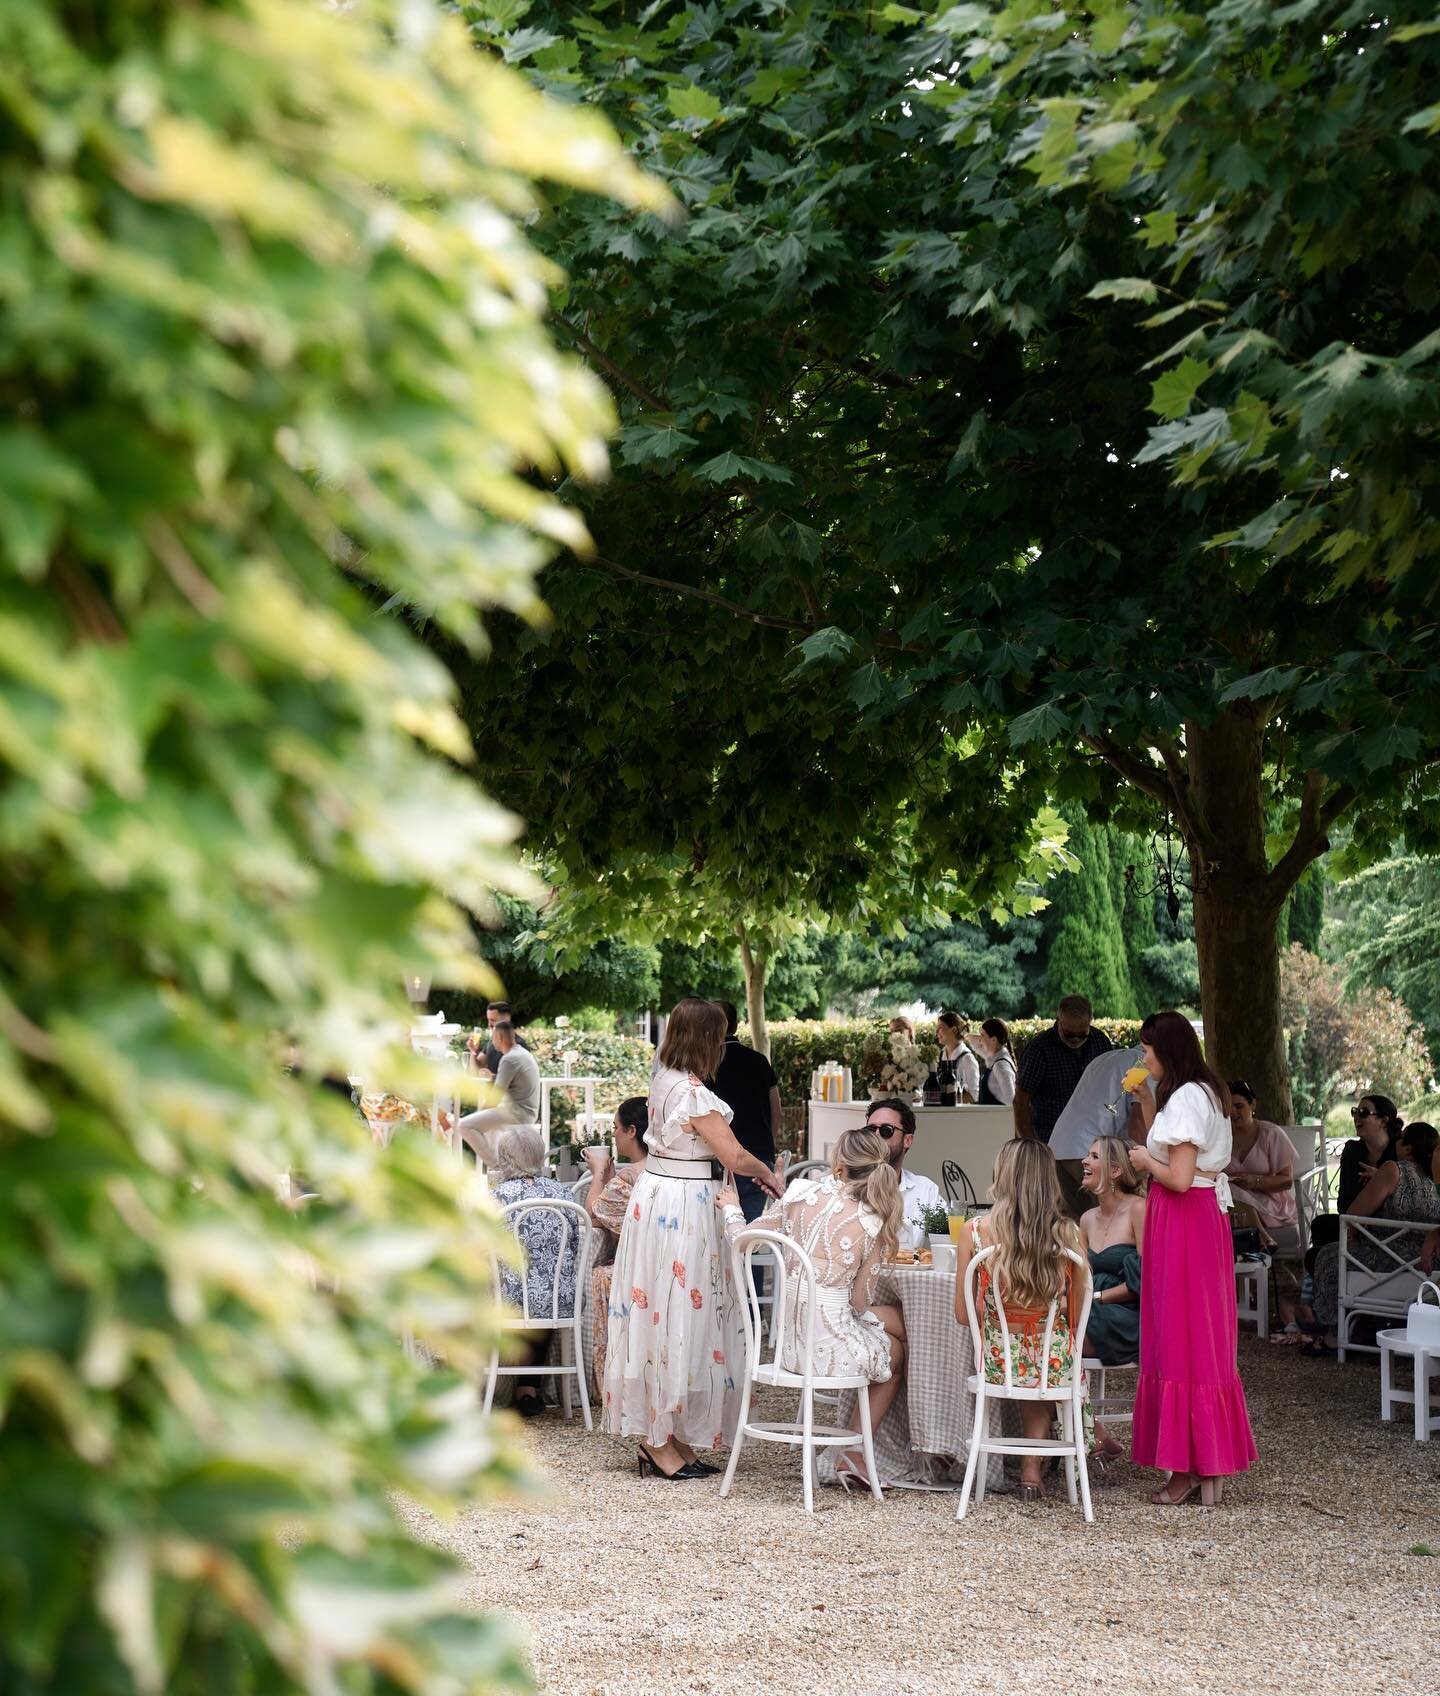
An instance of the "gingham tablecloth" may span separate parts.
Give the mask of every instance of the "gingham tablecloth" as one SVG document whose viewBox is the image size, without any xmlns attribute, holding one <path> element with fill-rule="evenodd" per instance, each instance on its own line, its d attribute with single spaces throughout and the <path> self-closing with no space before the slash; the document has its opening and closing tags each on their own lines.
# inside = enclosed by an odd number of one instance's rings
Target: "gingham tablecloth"
<svg viewBox="0 0 1440 1696">
<path fill-rule="evenodd" d="M 965 1384 L 975 1368 L 971 1330 L 954 1319 L 956 1273 L 923 1268 L 897 1267 L 880 1273 L 874 1301 L 901 1306 L 907 1332 L 906 1382 L 875 1434 L 876 1461 L 883 1483 L 958 1487 L 962 1481 L 974 1419 L 974 1401 Z M 1003 1432 L 1019 1434 L 1016 1405 L 990 1403 L 990 1420 L 1000 1419 Z M 1003 1457 L 992 1455 L 987 1462 L 987 1489 L 1004 1489 Z M 839 1421 L 848 1424 L 854 1413 L 854 1394 L 843 1396 Z"/>
</svg>

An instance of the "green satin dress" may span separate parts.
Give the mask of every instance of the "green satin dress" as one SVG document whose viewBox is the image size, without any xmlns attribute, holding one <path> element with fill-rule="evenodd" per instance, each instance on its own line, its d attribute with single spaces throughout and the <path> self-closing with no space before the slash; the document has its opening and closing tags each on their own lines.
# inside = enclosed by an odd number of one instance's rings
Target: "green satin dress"
<svg viewBox="0 0 1440 1696">
<path fill-rule="evenodd" d="M 1135 1303 L 1092 1301 L 1086 1331 L 1085 1353 L 1109 1365 L 1129 1364 L 1137 1360 L 1139 1352 L 1141 1257 L 1135 1244 L 1121 1244 L 1088 1253 L 1094 1293 L 1124 1285 L 1137 1298 Z"/>
</svg>

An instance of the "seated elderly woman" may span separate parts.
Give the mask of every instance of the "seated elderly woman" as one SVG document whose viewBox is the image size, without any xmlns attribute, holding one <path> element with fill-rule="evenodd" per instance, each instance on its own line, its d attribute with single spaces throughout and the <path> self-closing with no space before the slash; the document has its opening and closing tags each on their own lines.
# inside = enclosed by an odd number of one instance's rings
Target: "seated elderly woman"
<svg viewBox="0 0 1440 1696">
<path fill-rule="evenodd" d="M 1440 1138 L 1433 1126 L 1418 1122 L 1399 1128 L 1395 1158 L 1381 1160 L 1347 1211 L 1352 1215 L 1424 1223 L 1440 1221 L 1440 1198 L 1431 1172 Z M 1339 1244 L 1323 1244 L 1316 1252 L 1312 1311 L 1305 1317 L 1316 1334 L 1304 1352 L 1330 1354 L 1337 1345 Z M 1421 1231 L 1411 1231 L 1390 1239 L 1384 1249 L 1359 1239 L 1349 1250 L 1360 1262 L 1382 1272 L 1394 1263 L 1393 1255 L 1408 1259 L 1421 1253 L 1427 1239 Z"/>
<path fill-rule="evenodd" d="M 578 1230 L 575 1222 L 556 1213 L 539 1212 L 522 1215 L 515 1224 L 525 1255 L 524 1293 L 532 1317 L 570 1317 L 575 1313 Z M 539 1175 L 548 1151 L 542 1131 L 534 1125 L 512 1125 L 499 1134 L 491 1176 L 495 1200 L 502 1206 L 542 1199 L 574 1200 L 570 1187 Z M 506 1331 L 507 1342 L 526 1364 L 537 1364 L 544 1359 L 552 1332 Z M 544 1410 L 540 1377 L 518 1376 L 513 1406 L 522 1417 L 533 1418 Z M 500 1272 L 502 1299 L 518 1309 L 522 1304 L 521 1274 L 502 1264 Z M 558 1304 L 551 1315 L 558 1266 Z"/>
<path fill-rule="evenodd" d="M 905 1354 L 904 1320 L 899 1306 L 874 1303 L 874 1286 L 881 1261 L 894 1256 L 905 1208 L 884 1139 L 868 1128 L 843 1131 L 835 1146 L 832 1172 L 822 1179 L 798 1178 L 747 1228 L 735 1189 L 724 1187 L 715 1196 L 729 1241 L 750 1227 L 779 1233 L 807 1252 L 816 1270 L 818 1311 L 814 1326 L 814 1365 L 820 1375 L 859 1375 L 869 1380 L 867 1394 L 872 1428 L 878 1426 L 899 1391 Z M 863 1458 L 856 1448 L 825 1451 L 816 1468 L 822 1482 L 837 1481 L 848 1491 L 851 1478 L 866 1480 Z M 794 1327 L 780 1343 L 780 1355 L 786 1369 L 799 1370 Z M 792 1299 L 798 1294 L 798 1278 L 788 1273 Z M 797 1306 L 790 1308 L 798 1325 L 806 1320 Z M 860 1431 L 858 1400 L 853 1429 Z"/>
</svg>

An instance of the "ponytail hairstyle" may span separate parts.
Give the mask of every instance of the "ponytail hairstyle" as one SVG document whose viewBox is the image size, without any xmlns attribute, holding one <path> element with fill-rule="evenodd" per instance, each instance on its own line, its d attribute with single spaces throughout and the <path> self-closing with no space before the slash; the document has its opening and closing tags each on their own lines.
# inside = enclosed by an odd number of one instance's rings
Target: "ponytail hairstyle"
<svg viewBox="0 0 1440 1696">
<path fill-rule="evenodd" d="M 942 1031 L 953 1033 L 953 1044 L 959 1045 L 968 1026 L 958 1013 L 951 1011 L 944 1011 L 937 1017 L 937 1038 Z M 942 1039 L 942 1043 L 946 1046 L 950 1045 Z"/>
<path fill-rule="evenodd" d="M 899 1230 L 904 1216 L 904 1204 L 897 1177 L 889 1161 L 887 1143 L 872 1130 L 857 1128 L 843 1132 L 836 1145 L 833 1158 L 836 1169 L 844 1167 L 842 1186 L 846 1193 L 876 1214 L 881 1222 L 879 1245 L 881 1259 L 893 1259 L 898 1245 Z"/>
<path fill-rule="evenodd" d="M 987 1233 L 996 1250 L 992 1265 L 1004 1300 L 1018 1307 L 1045 1308 L 1063 1292 L 1069 1264 L 1061 1255 L 1062 1250 L 1080 1251 L 1079 1229 L 1064 1209 L 1055 1160 L 1048 1145 L 1034 1138 L 1016 1139 L 1003 1144 L 996 1160 L 992 1186 L 993 1205 L 987 1219 Z"/>
<path fill-rule="evenodd" d="M 980 1028 L 982 1032 L 1000 1044 L 1000 1052 L 1008 1053 L 1013 1063 L 1015 1056 L 1013 1044 L 1007 1024 L 997 1017 L 989 1017 L 982 1022 Z"/>
<path fill-rule="evenodd" d="M 1124 1138 L 1112 1135 L 1095 1138 L 1095 1145 L 1103 1176 L 1100 1194 L 1108 1193 L 1113 1187 L 1128 1195 L 1138 1195 L 1141 1186 L 1140 1179 L 1130 1160 L 1129 1145 Z"/>
</svg>

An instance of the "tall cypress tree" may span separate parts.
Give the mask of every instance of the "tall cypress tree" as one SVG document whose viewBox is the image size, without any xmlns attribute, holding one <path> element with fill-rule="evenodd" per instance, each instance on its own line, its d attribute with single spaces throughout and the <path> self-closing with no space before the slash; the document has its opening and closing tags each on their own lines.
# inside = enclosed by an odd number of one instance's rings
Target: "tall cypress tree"
<svg viewBox="0 0 1440 1696">
<path fill-rule="evenodd" d="M 1071 829 L 1067 845 L 1081 863 L 1077 871 L 1052 883 L 1052 904 L 1047 914 L 1045 1007 L 1052 1007 L 1065 994 L 1080 993 L 1089 997 L 1098 1015 L 1134 1016 L 1136 1002 L 1129 971 L 1120 912 L 1113 885 L 1124 873 L 1113 869 L 1108 829 L 1090 823 L 1077 808 L 1060 808 Z"/>
</svg>

